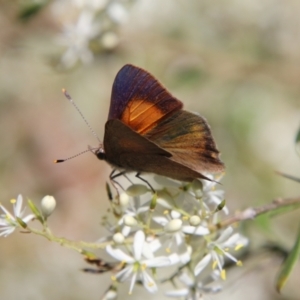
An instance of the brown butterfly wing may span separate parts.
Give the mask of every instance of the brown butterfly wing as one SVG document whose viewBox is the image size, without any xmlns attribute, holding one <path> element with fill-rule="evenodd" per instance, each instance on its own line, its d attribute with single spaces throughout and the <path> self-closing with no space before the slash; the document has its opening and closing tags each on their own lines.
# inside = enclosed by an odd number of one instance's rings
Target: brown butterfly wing
<svg viewBox="0 0 300 300">
<path fill-rule="evenodd" d="M 171 159 L 188 167 L 198 172 L 207 172 L 214 173 L 224 171 L 224 166 L 219 157 L 219 152 L 217 149 L 209 127 L 205 120 L 198 115 L 185 111 L 181 110 L 172 115 L 170 118 L 165 119 L 154 128 L 146 134 L 147 138 L 152 141 L 160 147 L 172 154 L 172 158 Z"/>
<path fill-rule="evenodd" d="M 143 135 L 153 128 L 163 119 L 171 115 L 182 108 L 183 104 L 169 93 L 153 76 L 143 69 L 130 65 L 125 65 L 117 74 L 112 88 L 112 92 L 110 108 L 108 119 L 118 119 L 135 131 Z"/>
<path fill-rule="evenodd" d="M 113 84 L 111 102 L 105 136 L 109 135 L 107 131 L 109 127 L 111 132 L 109 138 L 104 138 L 104 144 L 105 152 L 109 157 L 108 161 L 126 169 L 130 168 L 136 171 L 151 172 L 180 180 L 180 173 L 167 175 L 167 171 L 178 171 L 178 165 L 188 168 L 194 175 L 189 177 L 198 178 L 207 178 L 199 172 L 218 172 L 223 171 L 224 167 L 218 156 L 219 153 L 213 139 L 208 125 L 202 117 L 182 110 L 182 103 L 171 95 L 153 76 L 146 71 L 131 65 L 125 65 L 118 73 Z M 137 133 L 134 144 L 129 140 L 133 138 L 132 132 L 129 136 L 116 134 L 117 125 L 109 122 L 116 119 L 120 120 L 127 127 Z M 129 153 L 133 153 L 141 160 L 134 166 L 134 161 L 128 162 L 133 158 Z M 147 150 L 145 145 L 151 140 L 157 147 L 155 151 L 152 144 Z M 122 153 L 123 161 L 115 163 L 119 154 Z M 156 153 L 157 149 L 164 150 L 165 154 Z M 168 169 L 163 175 L 161 168 Z M 161 156 L 170 159 L 162 161 Z M 117 136 L 122 139 L 117 142 Z M 160 164 L 155 163 L 160 160 Z M 142 170 L 138 169 L 137 164 Z M 186 179 L 188 176 L 183 175 Z M 115 128 L 114 132 L 111 128 Z"/>
<path fill-rule="evenodd" d="M 152 173 L 183 181 L 191 181 L 196 178 L 210 179 L 184 165 L 170 159 L 171 154 L 130 128 L 119 120 L 115 119 L 116 120 L 108 120 L 105 127 L 104 146 L 107 161 L 114 166 L 129 171 Z"/>
</svg>

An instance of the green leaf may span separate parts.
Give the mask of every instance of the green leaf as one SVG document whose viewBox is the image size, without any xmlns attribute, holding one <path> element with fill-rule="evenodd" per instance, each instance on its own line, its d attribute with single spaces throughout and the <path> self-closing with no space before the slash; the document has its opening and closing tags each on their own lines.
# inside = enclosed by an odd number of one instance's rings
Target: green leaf
<svg viewBox="0 0 300 300">
<path fill-rule="evenodd" d="M 21 218 L 17 217 L 16 218 L 16 219 L 22 228 L 26 229 L 27 227 L 27 225 Z"/>
<path fill-rule="evenodd" d="M 83 248 L 81 253 L 85 256 L 86 261 L 87 260 L 96 260 L 97 258 L 95 254 L 91 252 L 84 249 Z"/>
<path fill-rule="evenodd" d="M 32 1 L 27 1 L 21 9 L 18 15 L 18 18 L 22 21 L 27 21 L 38 13 L 39 13 L 41 9 L 42 9 L 47 5 L 49 1 L 47 0 L 34 1 L 30 0 Z"/>
<path fill-rule="evenodd" d="M 156 206 L 157 202 L 157 193 L 154 193 L 152 197 L 152 199 L 150 205 L 150 210 L 154 210 Z"/>
<path fill-rule="evenodd" d="M 31 200 L 28 200 L 28 204 L 31 210 L 38 220 L 43 224 L 44 224 L 44 219 L 40 211 L 39 210 Z"/>
<path fill-rule="evenodd" d="M 113 197 L 111 189 L 109 183 L 106 182 L 106 189 L 107 195 L 110 201 L 114 200 L 113 199 Z"/>
<path fill-rule="evenodd" d="M 224 198 L 219 205 L 218 203 L 217 209 L 216 207 L 215 212 L 221 211 L 224 207 L 226 205 L 226 201 Z"/>
<path fill-rule="evenodd" d="M 278 172 L 275 172 L 282 176 L 289 179 L 300 183 L 300 178 L 287 174 L 276 171 Z"/>
<path fill-rule="evenodd" d="M 270 217 L 266 214 L 261 214 L 263 215 L 260 215 L 254 219 L 254 222 L 260 229 L 261 230 L 269 235 L 270 234 L 272 233 L 272 229 Z"/>
<path fill-rule="evenodd" d="M 300 157 L 300 127 L 299 129 L 296 136 L 295 141 L 295 147 L 298 154 Z"/>
<path fill-rule="evenodd" d="M 293 247 L 286 260 L 285 260 L 277 277 L 276 286 L 277 291 L 280 293 L 282 289 L 285 285 L 291 273 L 297 262 L 300 255 L 300 225 L 299 227 L 298 236 L 296 241 Z"/>
</svg>

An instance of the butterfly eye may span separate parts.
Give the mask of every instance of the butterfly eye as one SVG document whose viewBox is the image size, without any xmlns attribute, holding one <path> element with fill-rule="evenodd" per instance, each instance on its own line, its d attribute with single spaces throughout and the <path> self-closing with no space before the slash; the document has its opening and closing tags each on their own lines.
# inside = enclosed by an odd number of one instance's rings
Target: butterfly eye
<svg viewBox="0 0 300 300">
<path fill-rule="evenodd" d="M 96 155 L 99 160 L 106 160 L 106 155 L 103 148 L 100 148 L 96 150 L 95 153 Z"/>
</svg>

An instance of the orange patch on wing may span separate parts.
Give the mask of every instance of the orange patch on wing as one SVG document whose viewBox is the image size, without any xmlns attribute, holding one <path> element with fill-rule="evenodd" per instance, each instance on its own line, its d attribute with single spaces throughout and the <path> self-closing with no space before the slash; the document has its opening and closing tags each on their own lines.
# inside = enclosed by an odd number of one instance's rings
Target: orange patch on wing
<svg viewBox="0 0 300 300">
<path fill-rule="evenodd" d="M 135 131 L 141 134 L 145 134 L 154 127 L 155 127 L 158 121 L 165 115 L 158 106 L 154 103 L 149 102 L 146 100 L 133 99 L 130 100 L 121 116 L 121 121 L 127 125 Z"/>
</svg>

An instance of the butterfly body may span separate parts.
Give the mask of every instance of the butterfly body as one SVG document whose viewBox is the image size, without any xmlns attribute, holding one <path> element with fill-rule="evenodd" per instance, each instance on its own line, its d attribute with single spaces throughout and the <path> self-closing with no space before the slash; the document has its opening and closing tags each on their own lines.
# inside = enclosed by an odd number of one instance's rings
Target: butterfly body
<svg viewBox="0 0 300 300">
<path fill-rule="evenodd" d="M 147 71 L 131 65 L 125 65 L 116 76 L 113 86 L 108 120 L 105 125 L 105 132 L 103 144 L 95 152 L 98 158 L 105 160 L 115 168 L 124 172 L 133 171 L 139 173 L 153 173 L 182 181 L 191 181 L 197 178 L 208 179 L 202 172 L 216 173 L 224 170 L 224 166 L 219 158 L 219 154 L 207 123 L 201 116 L 182 110 L 183 103 L 175 98 Z"/>
</svg>

